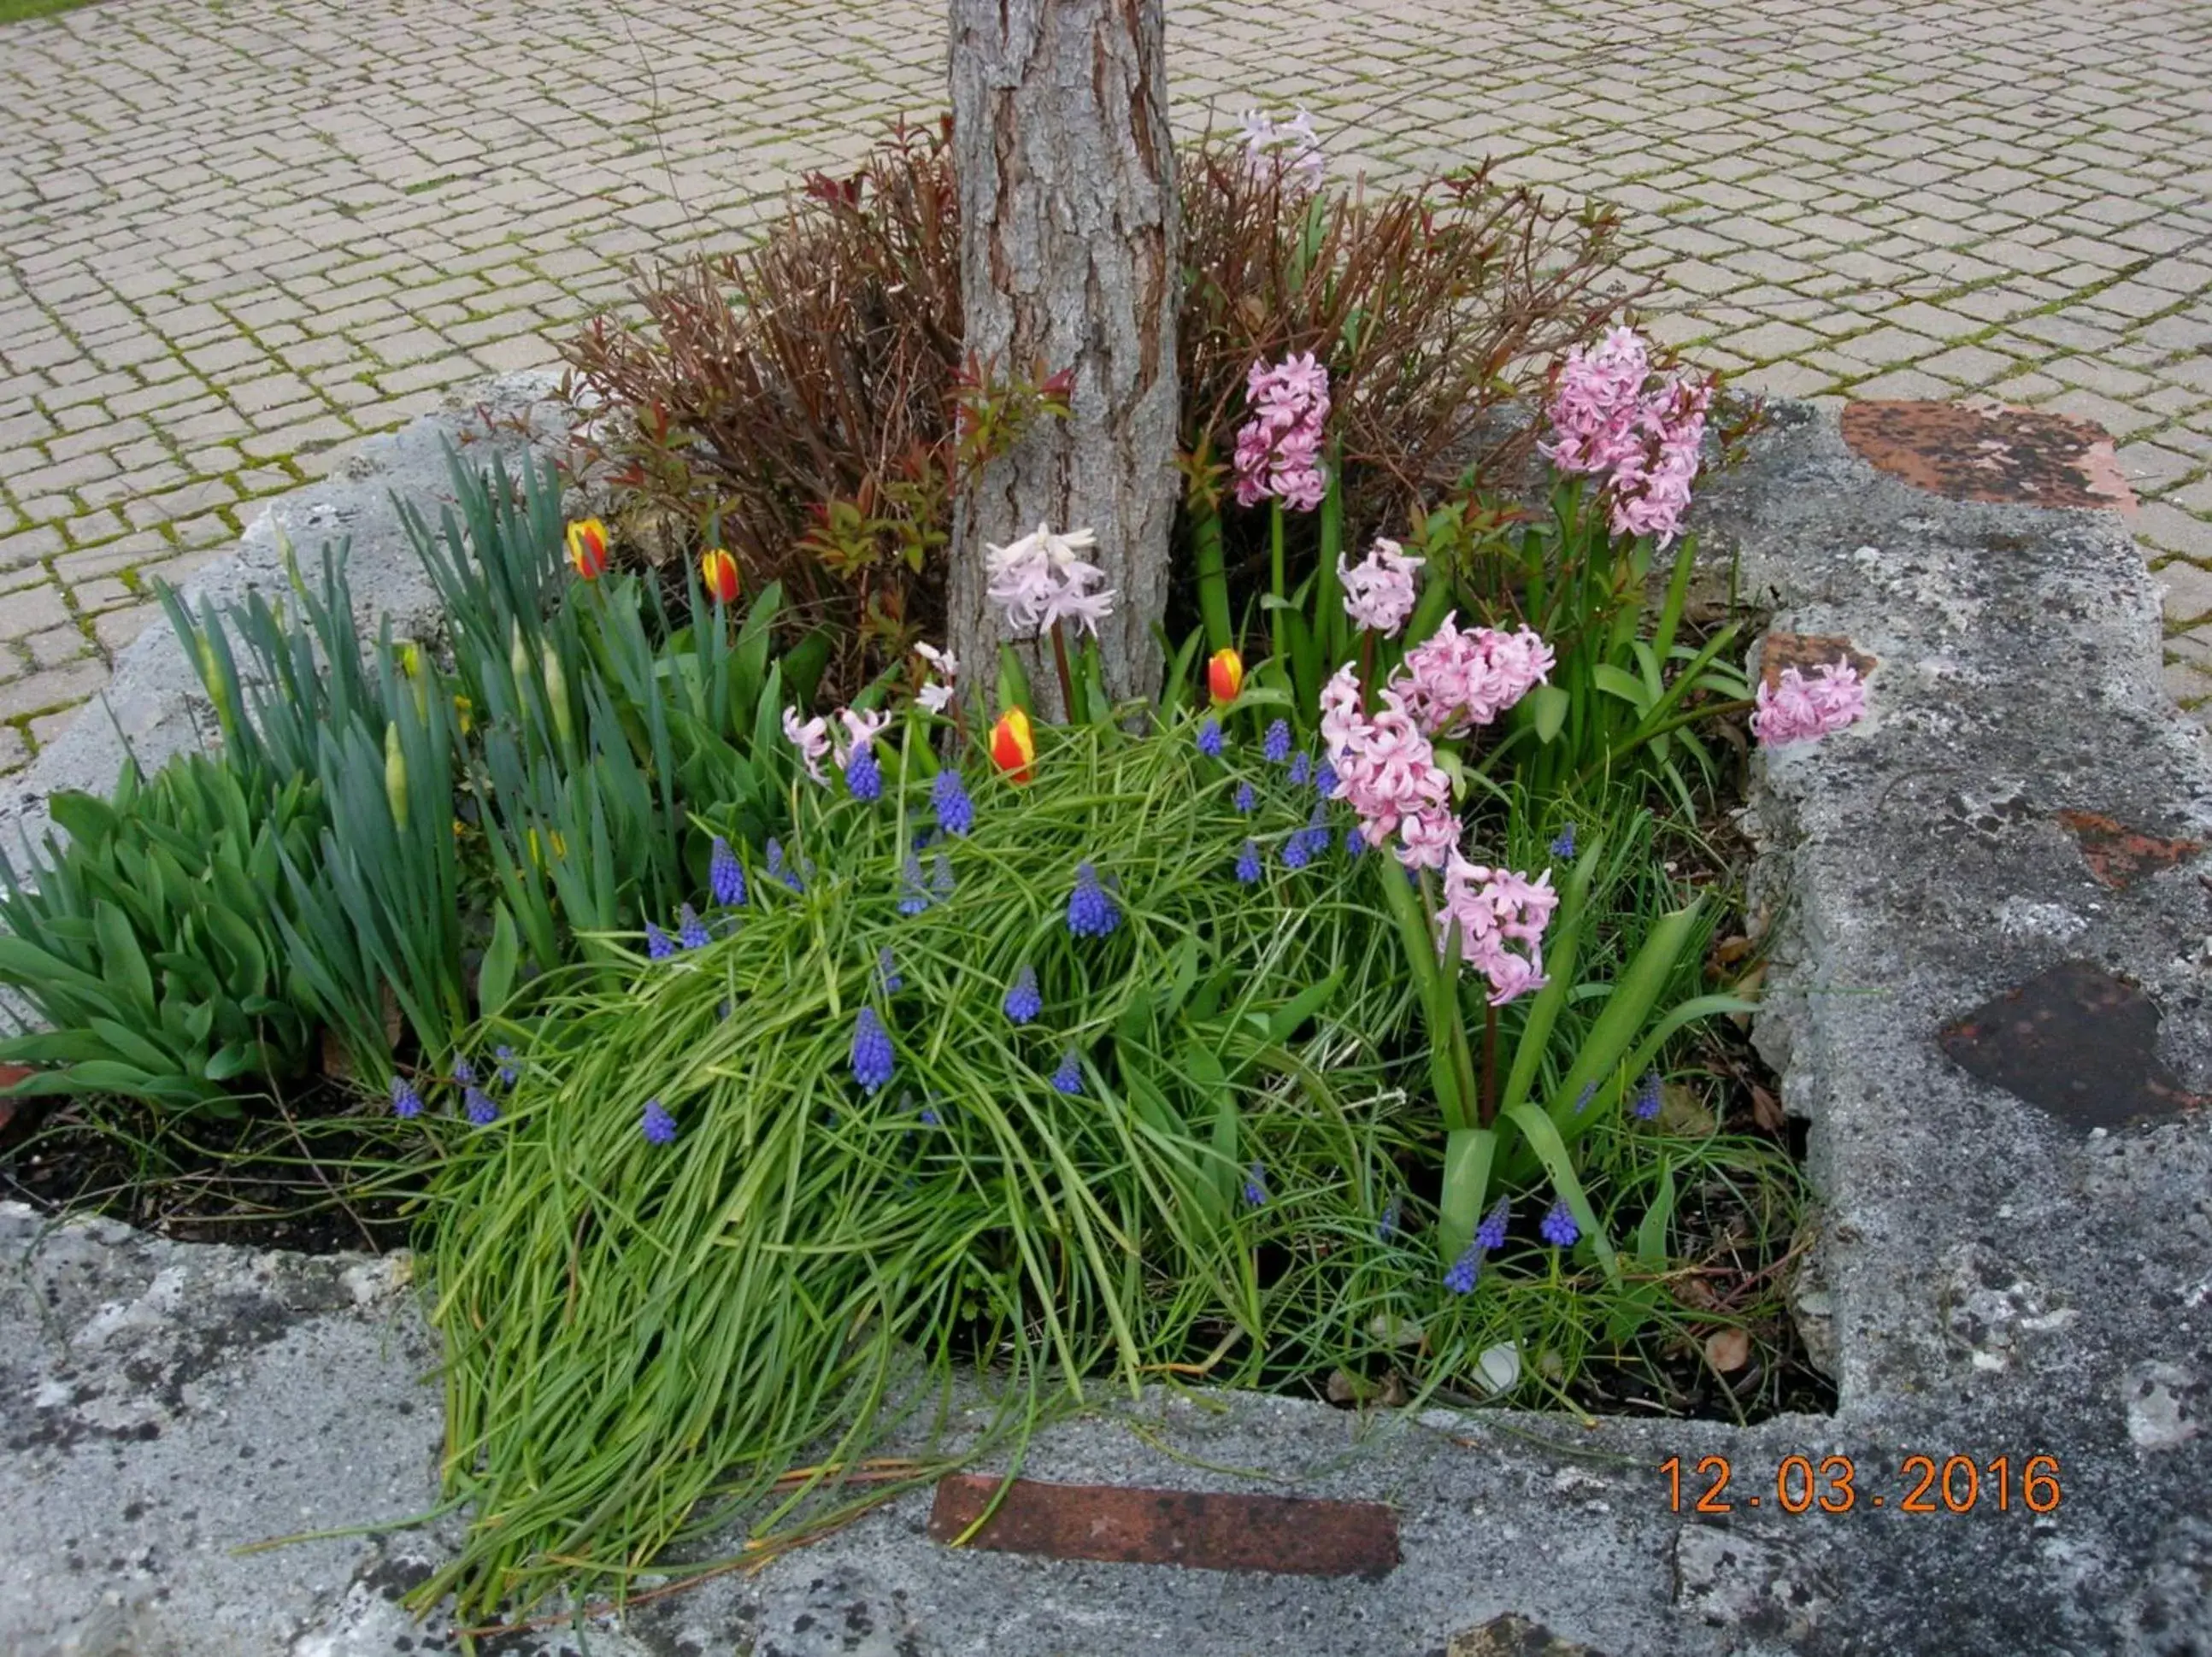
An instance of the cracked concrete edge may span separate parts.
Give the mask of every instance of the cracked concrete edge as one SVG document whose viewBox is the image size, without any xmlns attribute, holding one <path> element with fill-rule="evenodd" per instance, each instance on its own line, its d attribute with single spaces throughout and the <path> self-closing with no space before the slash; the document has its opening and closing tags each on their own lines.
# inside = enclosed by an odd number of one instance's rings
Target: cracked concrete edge
<svg viewBox="0 0 2212 1657">
<path fill-rule="evenodd" d="M 550 448 L 566 440 L 569 417 L 552 397 L 557 374 L 536 371 L 501 376 L 457 391 L 442 407 L 390 434 L 367 440 L 350 460 L 331 475 L 270 500 L 247 523 L 234 551 L 199 569 L 178 589 L 190 610 L 236 604 L 255 591 L 278 600 L 286 590 L 279 537 L 286 537 L 311 580 L 325 543 L 349 542 L 346 569 L 366 637 L 389 615 L 397 637 L 428 634 L 440 619 L 435 593 L 412 548 L 394 504 L 395 497 L 422 507 L 450 498 L 446 446 L 460 440 L 465 458 L 477 466 L 526 446 Z M 113 679 L 24 770 L 0 780 L 0 853 L 21 865 L 26 844 L 42 853 L 52 824 L 45 803 L 54 792 L 77 789 L 106 796 L 132 753 L 149 775 L 173 756 L 215 742 L 214 716 L 194 665 L 166 618 L 144 630 L 117 659 Z"/>
</svg>

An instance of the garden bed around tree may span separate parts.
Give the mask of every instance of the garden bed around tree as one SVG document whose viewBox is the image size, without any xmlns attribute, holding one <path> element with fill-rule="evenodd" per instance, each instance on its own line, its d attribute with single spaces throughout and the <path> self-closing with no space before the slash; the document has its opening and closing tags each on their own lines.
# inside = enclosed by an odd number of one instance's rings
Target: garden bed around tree
<svg viewBox="0 0 2212 1657">
<path fill-rule="evenodd" d="M 1744 592 L 1775 614 L 1770 657 L 1814 639 L 1869 661 L 1873 717 L 1822 745 L 1769 752 L 1753 772 L 1753 902 L 1775 929 L 1755 1037 L 1808 1133 L 1820 1239 L 1797 1302 L 1838 1381 L 1832 1415 L 1786 1414 L 1753 1426 L 1441 1407 L 1361 1411 L 1178 1385 L 1115 1397 L 1028 1440 L 1017 1471 L 1035 1482 L 1376 1502 L 1389 1508 L 1399 1563 L 1382 1575 L 1292 1578 L 944 1548 L 918 1490 L 788 1555 L 735 1572 L 660 1598 L 642 1577 L 626 1618 L 504 1637 L 496 1648 L 554 1652 L 802 1651 L 827 1619 L 888 1651 L 1135 1650 L 1165 1637 L 1195 1649 L 1425 1651 L 1510 1613 L 1607 1653 L 1861 1650 L 1914 1627 L 1960 1653 L 2166 1648 L 2212 1626 L 2212 1539 L 2203 1527 L 2212 1150 L 2199 1097 L 2212 1083 L 2196 849 L 2212 837 L 2212 762 L 2159 689 L 2155 596 L 2124 527 L 2103 513 L 1940 495 L 1887 471 L 1828 415 L 1785 408 L 1698 507 L 1707 545 L 1734 551 Z M 27 1276 L 10 1299 L 8 1515 L 20 1540 L 0 1624 L 31 1643 L 123 1615 L 190 1654 L 256 1649 L 379 1654 L 447 1630 L 415 1628 L 396 1598 L 444 1565 L 455 1520 L 238 1557 L 228 1551 L 269 1536 L 402 1519 L 434 1507 L 438 1414 L 416 1314 L 388 1276 L 157 1241 L 76 1223 L 50 1235 L 19 1214 L 8 1247 Z M 954 1437 L 990 1419 L 965 1389 L 947 1400 Z M 917 1417 L 880 1454 L 927 1448 Z"/>
</svg>

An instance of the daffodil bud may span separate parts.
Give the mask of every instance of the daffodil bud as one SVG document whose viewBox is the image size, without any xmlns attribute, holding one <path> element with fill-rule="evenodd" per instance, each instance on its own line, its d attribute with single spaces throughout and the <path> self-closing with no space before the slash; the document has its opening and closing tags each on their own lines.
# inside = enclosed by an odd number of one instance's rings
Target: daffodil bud
<svg viewBox="0 0 2212 1657">
<path fill-rule="evenodd" d="M 542 648 L 542 662 L 544 687 L 556 736 L 565 750 L 573 742 L 573 724 L 567 686 L 559 656 L 549 640 Z"/>
<path fill-rule="evenodd" d="M 407 828 L 409 821 L 409 796 L 407 771 L 396 722 L 388 722 L 385 742 L 385 778 L 387 798 L 396 826 L 404 832 Z"/>
<path fill-rule="evenodd" d="M 518 691 L 526 681 L 530 667 L 530 660 L 522 631 L 518 620 L 511 623 L 510 667 Z"/>
</svg>

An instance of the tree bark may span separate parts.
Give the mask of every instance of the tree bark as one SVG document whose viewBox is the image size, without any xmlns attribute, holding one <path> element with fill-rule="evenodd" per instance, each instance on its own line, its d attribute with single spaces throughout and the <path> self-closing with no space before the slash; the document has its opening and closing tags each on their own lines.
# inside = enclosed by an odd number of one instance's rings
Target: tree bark
<svg viewBox="0 0 2212 1657">
<path fill-rule="evenodd" d="M 990 683 L 1005 626 L 986 598 L 985 543 L 1002 544 L 1044 524 L 1059 532 L 1088 526 L 1098 535 L 1097 561 L 1120 596 L 1100 634 L 1108 690 L 1116 698 L 1154 694 L 1162 662 L 1152 629 L 1164 612 L 1170 531 L 1178 498 L 1176 311 L 1180 295 L 1180 222 L 1165 84 L 1163 0 L 950 0 L 954 152 L 960 197 L 965 352 L 1004 373 L 1073 372 L 1069 417 L 1038 420 L 1012 451 L 988 464 L 955 507 L 949 632 L 970 685 Z M 1047 649 L 1021 645 L 1040 710 L 1055 713 L 1060 699 Z"/>
</svg>

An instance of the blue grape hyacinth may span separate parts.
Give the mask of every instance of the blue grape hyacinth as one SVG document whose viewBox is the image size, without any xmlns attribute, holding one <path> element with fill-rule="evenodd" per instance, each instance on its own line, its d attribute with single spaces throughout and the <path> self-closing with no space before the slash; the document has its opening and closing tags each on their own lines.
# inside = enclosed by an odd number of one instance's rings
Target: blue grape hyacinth
<svg viewBox="0 0 2212 1657">
<path fill-rule="evenodd" d="M 1557 1199 L 1540 1223 L 1540 1230 L 1545 1241 L 1558 1247 L 1571 1247 L 1579 1238 L 1579 1229 L 1564 1198 Z"/>
<path fill-rule="evenodd" d="M 1510 1199 L 1501 1197 L 1486 1215 L 1477 1229 L 1474 1241 L 1485 1251 L 1495 1251 L 1504 1246 L 1510 1217 Z"/>
<path fill-rule="evenodd" d="M 1009 1021 L 1017 1025 L 1027 1024 L 1039 1017 L 1042 1005 L 1036 972 L 1033 967 L 1026 965 L 1020 968 L 1004 997 L 1003 1010 Z"/>
<path fill-rule="evenodd" d="M 929 895 L 925 887 L 923 869 L 918 854 L 910 852 L 906 858 L 902 871 L 902 883 L 897 907 L 900 914 L 909 918 L 923 912 L 929 906 Z"/>
<path fill-rule="evenodd" d="M 1576 853 L 1577 831 L 1575 824 L 1569 823 L 1550 844 L 1549 849 L 1552 856 L 1562 859 L 1571 859 Z"/>
<path fill-rule="evenodd" d="M 1261 1206 L 1266 1203 L 1267 1197 L 1263 1164 L 1255 1159 L 1248 1169 L 1243 1184 L 1243 1195 L 1247 1205 L 1253 1207 Z"/>
<path fill-rule="evenodd" d="M 1660 1077 L 1655 1070 L 1646 1073 L 1640 1083 L 1632 1108 L 1636 1117 L 1645 1121 L 1656 1120 L 1660 1113 L 1662 1098 L 1662 1089 Z"/>
<path fill-rule="evenodd" d="M 455 1057 L 453 1062 L 451 1073 L 453 1081 L 465 1086 L 474 1083 L 477 1078 L 472 1063 L 465 1055 Z"/>
<path fill-rule="evenodd" d="M 1263 871 L 1262 860 L 1255 841 L 1248 838 L 1235 865 L 1236 877 L 1241 883 L 1249 884 L 1258 882 L 1261 877 Z"/>
<path fill-rule="evenodd" d="M 1201 725 L 1195 738 L 1197 749 L 1209 758 L 1219 758 L 1224 750 L 1224 736 L 1218 723 L 1209 718 Z"/>
<path fill-rule="evenodd" d="M 1066 922 L 1070 934 L 1080 938 L 1103 938 L 1114 932 L 1121 923 L 1121 911 L 1100 884 L 1094 865 L 1086 861 L 1078 865 L 1075 883 L 1067 902 Z"/>
<path fill-rule="evenodd" d="M 1293 758 L 1288 778 L 1293 786 L 1303 786 L 1309 781 L 1311 773 L 1311 762 L 1308 755 L 1301 751 Z"/>
<path fill-rule="evenodd" d="M 844 774 L 848 791 L 854 798 L 866 803 L 872 803 L 881 798 L 883 786 L 881 770 L 870 746 L 865 744 L 856 744 L 845 765 Z"/>
<path fill-rule="evenodd" d="M 705 947 L 712 940 L 708 928 L 689 903 L 681 906 L 679 915 L 678 939 L 684 949 L 694 950 Z"/>
<path fill-rule="evenodd" d="M 1247 781 L 1239 784 L 1233 798 L 1234 808 L 1241 813 L 1249 814 L 1255 808 L 1255 792 L 1250 783 Z"/>
<path fill-rule="evenodd" d="M 423 1109 L 423 1103 L 418 1091 L 407 1078 L 395 1074 L 392 1079 L 391 1090 L 392 1112 L 396 1116 L 406 1120 L 411 1120 L 419 1116 Z"/>
<path fill-rule="evenodd" d="M 1289 759 L 1291 744 L 1291 734 L 1287 720 L 1278 718 L 1268 725 L 1263 738 L 1263 755 L 1270 764 L 1283 764 Z"/>
<path fill-rule="evenodd" d="M 937 853 L 934 860 L 932 889 L 935 895 L 940 899 L 951 897 L 955 889 L 955 875 L 949 855 L 941 850 Z"/>
<path fill-rule="evenodd" d="M 643 1108 L 641 1123 L 641 1136 L 649 1144 L 658 1146 L 672 1143 L 678 1133 L 677 1122 L 657 1098 L 647 1102 Z"/>
<path fill-rule="evenodd" d="M 1482 1250 L 1478 1241 L 1470 1245 L 1445 1272 L 1443 1280 L 1444 1287 L 1455 1295 L 1464 1296 L 1474 1292 L 1480 1272 Z"/>
<path fill-rule="evenodd" d="M 1402 1197 L 1394 1193 L 1386 1203 L 1378 1218 L 1376 1231 L 1376 1241 L 1387 1242 L 1398 1233 L 1401 1225 Z"/>
<path fill-rule="evenodd" d="M 894 1056 L 890 1037 L 872 1007 L 862 1006 L 857 1016 L 851 1041 L 850 1064 L 855 1081 L 867 1092 L 879 1091 L 890 1079 L 894 1071 Z"/>
<path fill-rule="evenodd" d="M 499 1113 L 495 1102 L 482 1089 L 474 1085 L 465 1088 L 464 1101 L 465 1115 L 471 1124 L 478 1127 L 487 1126 L 497 1120 Z"/>
<path fill-rule="evenodd" d="M 893 949 L 886 944 L 878 950 L 877 965 L 878 975 L 884 994 L 896 994 L 902 986 L 902 979 L 897 969 Z"/>
<path fill-rule="evenodd" d="M 772 838 L 766 844 L 767 871 L 770 877 L 780 880 L 794 893 L 803 892 L 803 884 L 798 873 L 788 866 L 780 841 Z"/>
<path fill-rule="evenodd" d="M 645 926 L 645 933 L 647 950 L 649 958 L 657 961 L 667 959 L 675 953 L 675 945 L 665 932 L 653 920 L 647 920 Z"/>
<path fill-rule="evenodd" d="M 1059 1065 L 1051 1077 L 1051 1085 L 1060 1094 L 1069 1096 L 1079 1096 L 1082 1091 L 1082 1076 L 1077 1054 L 1072 1047 L 1065 1053 Z"/>
<path fill-rule="evenodd" d="M 1333 764 L 1324 759 L 1316 768 L 1314 776 L 1314 784 L 1318 793 L 1324 798 L 1333 797 L 1340 783 L 1339 774 Z"/>
<path fill-rule="evenodd" d="M 497 1074 L 501 1086 L 512 1089 L 519 1078 L 519 1065 L 515 1059 L 514 1052 L 511 1046 L 501 1045 L 495 1048 L 495 1058 L 497 1062 Z"/>
<path fill-rule="evenodd" d="M 720 907 L 742 906 L 746 901 L 746 887 L 742 865 L 726 841 L 716 835 L 712 842 L 708 875 L 710 895 L 714 902 Z"/>
<path fill-rule="evenodd" d="M 940 827 L 949 835 L 964 835 L 971 829 L 974 819 L 974 806 L 957 771 L 947 769 L 939 772 L 932 786 L 933 804 Z"/>
</svg>

